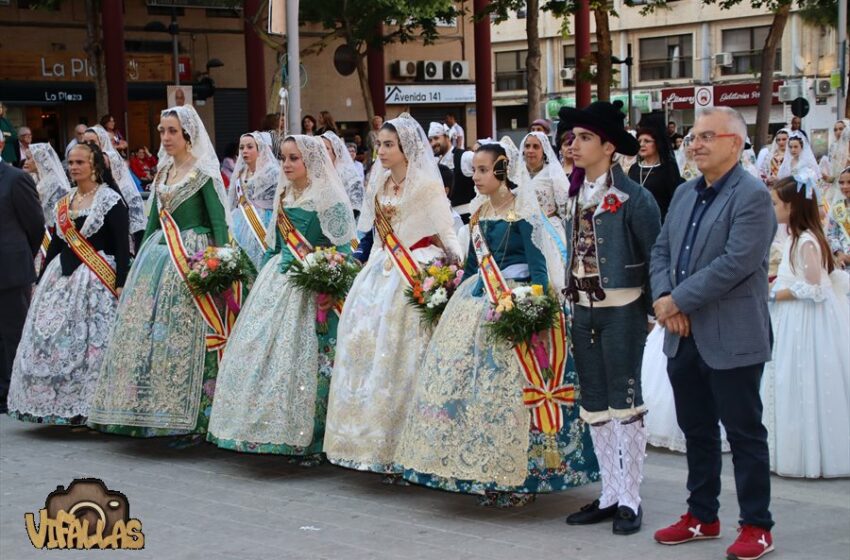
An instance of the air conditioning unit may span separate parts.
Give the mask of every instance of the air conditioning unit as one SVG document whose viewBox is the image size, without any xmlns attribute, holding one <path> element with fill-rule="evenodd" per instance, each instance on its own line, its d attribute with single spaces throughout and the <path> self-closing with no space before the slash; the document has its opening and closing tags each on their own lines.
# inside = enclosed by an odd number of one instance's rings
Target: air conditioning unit
<svg viewBox="0 0 850 560">
<path fill-rule="evenodd" d="M 469 80 L 469 61 L 454 60 L 444 62 L 444 74 L 451 80 Z"/>
<path fill-rule="evenodd" d="M 425 60 L 419 62 L 418 75 L 418 79 L 431 81 L 444 79 L 443 66 L 443 61 L 433 60 Z"/>
<path fill-rule="evenodd" d="M 835 92 L 830 79 L 817 79 L 814 83 L 814 90 L 816 95 L 820 97 L 829 96 Z"/>
<path fill-rule="evenodd" d="M 802 89 L 800 83 L 788 83 L 778 88 L 778 98 L 780 102 L 788 103 L 797 98 L 802 96 Z"/>
<path fill-rule="evenodd" d="M 732 53 L 722 52 L 715 54 L 715 65 L 722 67 L 731 67 L 733 64 L 733 58 Z"/>
<path fill-rule="evenodd" d="M 417 73 L 417 62 L 408 60 L 396 60 L 393 65 L 393 71 L 396 77 L 403 78 L 415 78 Z"/>
<path fill-rule="evenodd" d="M 575 80 L 576 71 L 575 68 L 566 67 L 560 69 L 560 79 L 570 81 Z"/>
</svg>

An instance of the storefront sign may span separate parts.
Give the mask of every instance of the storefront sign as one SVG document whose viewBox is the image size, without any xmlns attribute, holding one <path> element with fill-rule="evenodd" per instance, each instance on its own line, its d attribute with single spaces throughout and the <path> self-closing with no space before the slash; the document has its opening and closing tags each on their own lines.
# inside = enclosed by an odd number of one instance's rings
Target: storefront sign
<svg viewBox="0 0 850 560">
<path fill-rule="evenodd" d="M 714 106 L 725 106 L 729 107 L 752 106 L 758 105 L 760 94 L 760 85 L 756 83 L 747 83 L 743 84 L 727 84 L 708 86 L 666 88 L 662 90 L 662 103 L 673 109 L 690 109 Z M 775 81 L 773 85 L 773 104 L 779 104 L 778 91 L 783 82 Z"/>
<path fill-rule="evenodd" d="M 95 65 L 89 61 L 84 53 L 56 53 L 42 54 L 26 52 L 5 52 L 0 59 L 0 79 L 11 80 L 93 82 L 97 73 Z M 126 53 L 128 82 L 173 82 L 173 69 L 172 56 L 168 54 L 134 53 Z M 191 61 L 190 57 L 180 56 L 179 67 L 181 81 L 191 81 Z"/>
<path fill-rule="evenodd" d="M 30 81 L 24 82 L 9 81 L 3 83 L 3 100 L 7 102 L 23 102 L 41 104 L 48 104 L 93 101 L 95 97 L 94 83 L 55 82 L 57 83 L 45 82 L 38 83 Z"/>
<path fill-rule="evenodd" d="M 395 105 L 470 103 L 476 100 L 474 84 L 451 84 L 431 85 L 418 84 L 414 85 L 385 85 L 385 100 L 387 104 Z"/>
<path fill-rule="evenodd" d="M 570 107 L 576 107 L 576 102 L 575 97 L 563 97 L 550 100 L 546 103 L 546 118 L 557 121 L 560 108 L 565 106 Z M 636 92 L 632 94 L 634 106 L 643 113 L 649 113 L 651 110 L 651 97 L 649 93 L 643 92 Z M 618 101 L 622 102 L 624 106 L 624 112 L 628 110 L 628 94 L 615 94 L 610 96 L 611 102 Z M 596 100 L 596 96 L 594 94 L 591 99 Z"/>
</svg>

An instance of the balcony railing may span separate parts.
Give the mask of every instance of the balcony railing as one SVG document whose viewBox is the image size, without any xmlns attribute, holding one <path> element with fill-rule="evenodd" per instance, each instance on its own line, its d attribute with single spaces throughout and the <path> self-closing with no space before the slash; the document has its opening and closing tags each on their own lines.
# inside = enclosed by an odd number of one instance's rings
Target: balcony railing
<svg viewBox="0 0 850 560">
<path fill-rule="evenodd" d="M 497 72 L 495 75 L 495 91 L 504 91 L 527 90 L 527 73 L 524 69 L 519 71 L 505 72 Z"/>
<path fill-rule="evenodd" d="M 649 81 L 688 78 L 692 78 L 692 57 L 685 57 L 662 59 L 644 59 L 639 61 L 639 71 L 640 81 Z"/>
</svg>

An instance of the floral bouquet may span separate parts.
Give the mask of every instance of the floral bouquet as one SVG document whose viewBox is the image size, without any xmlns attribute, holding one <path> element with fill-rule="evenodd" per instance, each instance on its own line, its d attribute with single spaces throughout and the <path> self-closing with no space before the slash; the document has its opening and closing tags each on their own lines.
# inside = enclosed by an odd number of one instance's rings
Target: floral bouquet
<svg viewBox="0 0 850 560">
<path fill-rule="evenodd" d="M 421 269 L 420 273 L 414 278 L 413 286 L 406 289 L 405 293 L 409 304 L 415 307 L 420 312 L 422 321 L 428 328 L 433 328 L 439 320 L 450 298 L 462 281 L 464 271 L 455 264 L 446 265 L 442 260 L 436 259 Z"/>
<path fill-rule="evenodd" d="M 529 346 L 537 359 L 544 376 L 549 381 L 553 376 L 547 351 L 540 333 L 556 326 L 561 308 L 557 297 L 543 291 L 542 285 L 534 285 L 517 287 L 510 291 L 504 292 L 499 296 L 497 304 L 489 309 L 486 316 L 486 326 L 494 340 L 516 346 L 524 343 Z"/>
<path fill-rule="evenodd" d="M 317 247 L 314 251 L 306 256 L 303 263 L 299 260 L 294 261 L 289 276 L 294 285 L 304 291 L 316 294 L 317 302 L 320 307 L 317 311 L 318 332 L 327 333 L 327 310 L 320 308 L 331 302 L 343 302 L 357 274 L 360 270 L 360 265 L 352 258 L 340 252 L 334 247 Z"/>
<path fill-rule="evenodd" d="M 234 313 L 239 313 L 239 306 L 233 298 L 231 293 L 233 283 L 239 281 L 247 283 L 251 281 L 256 272 L 254 267 L 248 256 L 240 248 L 231 246 L 219 247 L 210 246 L 189 257 L 188 262 L 190 269 L 187 275 L 187 280 L 191 290 L 197 295 L 209 294 L 213 296 L 222 296 L 229 309 Z"/>
</svg>

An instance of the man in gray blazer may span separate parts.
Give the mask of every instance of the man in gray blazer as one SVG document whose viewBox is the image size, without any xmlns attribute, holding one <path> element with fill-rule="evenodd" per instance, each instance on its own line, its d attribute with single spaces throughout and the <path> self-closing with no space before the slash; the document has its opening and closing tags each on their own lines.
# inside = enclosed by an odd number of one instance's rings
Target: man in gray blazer
<svg viewBox="0 0 850 560">
<path fill-rule="evenodd" d="M 720 491 L 721 445 L 718 421 L 723 421 L 732 453 L 742 528 L 735 543 L 727 551 L 729 558 L 756 559 L 773 550 L 767 432 L 762 423 L 762 406 L 759 391 L 764 364 L 771 356 L 772 337 L 768 305 L 768 254 L 777 226 L 769 192 L 762 182 L 748 174 L 738 163 L 746 138 L 746 125 L 741 116 L 730 108 L 715 108 L 701 112 L 688 138 L 702 176 L 677 188 L 668 215 L 653 249 L 650 270 L 656 317 L 667 330 L 663 349 L 668 358 L 668 373 L 673 390 L 678 421 L 687 441 L 689 509 L 679 522 L 654 534 L 657 541 L 665 545 L 719 537 L 718 500 Z"/>
</svg>

